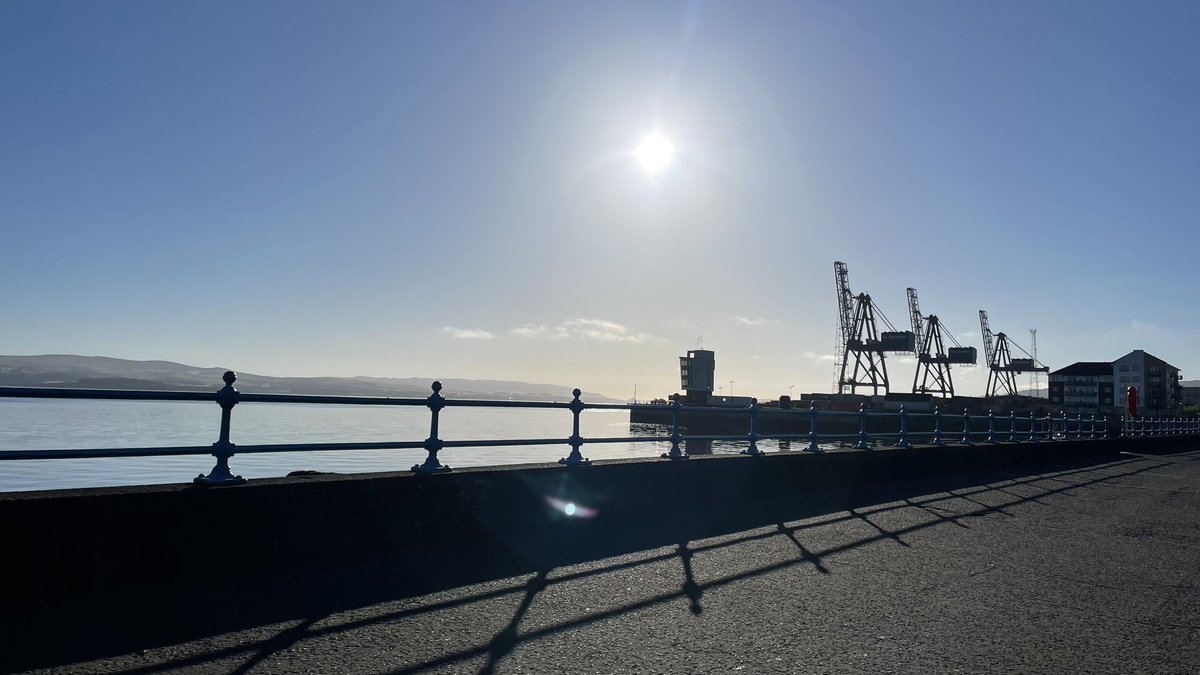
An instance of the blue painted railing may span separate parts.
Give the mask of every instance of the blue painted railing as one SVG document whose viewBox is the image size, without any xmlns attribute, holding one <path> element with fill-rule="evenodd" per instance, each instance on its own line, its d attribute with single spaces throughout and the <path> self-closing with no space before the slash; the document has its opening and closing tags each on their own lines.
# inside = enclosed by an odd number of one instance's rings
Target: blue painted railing
<svg viewBox="0 0 1200 675">
<path fill-rule="evenodd" d="M 762 406 L 753 398 L 749 407 L 684 405 L 678 400 L 663 405 L 583 403 L 580 390 L 575 388 L 571 402 L 543 402 L 445 399 L 440 382 L 432 382 L 432 394 L 426 398 L 407 398 L 241 393 L 233 387 L 237 375 L 229 371 L 222 376 L 226 386 L 215 392 L 70 389 L 33 387 L 0 387 L 0 398 L 94 399 L 217 402 L 221 412 L 218 440 L 210 446 L 142 447 L 102 449 L 52 449 L 0 451 L 0 460 L 64 459 L 200 455 L 214 455 L 217 463 L 207 475 L 201 474 L 193 482 L 203 485 L 241 484 L 245 480 L 233 473 L 228 462 L 234 454 L 375 449 L 425 449 L 426 461 L 411 468 L 412 472 L 432 474 L 451 470 L 439 460 L 439 452 L 445 448 L 554 445 L 569 445 L 572 451 L 558 462 L 567 466 L 585 466 L 591 463 L 580 451 L 585 444 L 670 442 L 670 450 L 661 457 L 674 461 L 689 458 L 681 446 L 690 441 L 728 441 L 748 443 L 742 454 L 760 456 L 759 440 L 806 441 L 805 451 L 819 453 L 823 445 L 838 444 L 865 450 L 884 444 L 903 449 L 919 443 L 936 446 L 1011 443 L 1034 443 L 1062 440 L 1090 440 L 1111 437 L 1108 417 L 1055 415 L 995 415 L 949 414 L 936 409 L 931 413 L 907 412 L 903 404 L 898 411 L 870 411 L 864 403 L 857 411 L 818 410 L 813 403 L 808 409 L 790 409 Z M 236 445 L 230 441 L 232 410 L 237 404 L 251 402 L 426 407 L 431 414 L 429 438 L 419 441 L 409 441 Z M 439 412 L 446 407 L 532 408 L 569 410 L 573 417 L 570 437 L 490 440 L 441 440 L 438 429 Z M 629 410 L 634 408 L 670 412 L 672 420 L 669 436 L 581 437 L 580 414 L 585 410 Z M 1120 433 L 1127 438 L 1200 434 L 1200 417 L 1137 417 L 1123 421 Z M 749 417 L 747 434 L 685 434 L 680 419 L 685 412 Z M 792 422 L 808 420 L 807 433 L 761 433 L 761 420 L 780 416 L 790 417 Z M 857 432 L 820 433 L 821 421 L 841 420 L 841 427 L 857 422 Z M 895 421 L 895 431 L 870 431 L 872 419 Z M 920 420 L 929 430 L 911 431 L 912 422 Z"/>
</svg>

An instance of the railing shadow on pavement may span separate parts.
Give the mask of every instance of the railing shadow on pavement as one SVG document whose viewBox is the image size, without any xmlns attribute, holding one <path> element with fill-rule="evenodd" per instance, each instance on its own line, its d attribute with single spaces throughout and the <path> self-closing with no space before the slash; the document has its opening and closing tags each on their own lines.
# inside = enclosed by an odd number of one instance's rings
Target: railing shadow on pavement
<svg viewBox="0 0 1200 675">
<path fill-rule="evenodd" d="M 85 598 L 95 614 L 80 616 L 50 610 L 30 616 L 14 633 L 8 658 L 17 669 L 52 666 L 108 657 L 281 623 L 291 624 L 274 635 L 158 661 L 116 660 L 103 669 L 129 673 L 151 672 L 246 657 L 236 672 L 244 672 L 303 641 L 522 595 L 511 621 L 489 643 L 452 649 L 438 656 L 397 666 L 397 672 L 418 672 L 485 658 L 484 674 L 520 644 L 670 601 L 684 600 L 694 616 L 704 612 L 703 593 L 749 578 L 804 564 L 823 574 L 836 573 L 827 560 L 840 553 L 888 541 L 909 547 L 906 535 L 945 524 L 967 528 L 971 519 L 996 515 L 1016 516 L 1006 510 L 1026 503 L 1049 507 L 1045 499 L 1168 466 L 1151 458 L 1107 455 L 1052 465 L 1040 464 L 931 477 L 902 484 L 884 484 L 815 501 L 801 500 L 769 506 L 752 513 L 737 514 L 703 532 L 645 532 L 588 548 L 561 551 L 559 557 L 533 569 L 527 561 L 506 559 L 502 551 L 455 552 L 449 556 L 418 561 L 377 560 L 350 568 L 308 570 L 297 576 L 246 579 L 241 585 L 218 590 L 196 589 L 166 601 L 153 590 L 111 598 Z M 547 588 L 658 563 L 678 559 L 684 580 L 664 592 L 598 612 L 525 631 L 516 630 L 533 600 Z M 713 579 L 696 581 L 691 562 L 696 555 L 781 536 L 797 548 L 798 558 L 753 567 Z M 875 532 L 828 548 L 813 551 L 800 540 L 803 533 L 856 521 L 867 523 Z M 913 508 L 933 518 L 901 528 L 886 528 L 871 518 Z M 339 613 L 408 598 L 417 605 L 338 622 Z M 938 511 L 939 505 L 957 501 L 973 505 L 952 515 Z M 440 599 L 429 594 L 465 590 L 467 595 Z M 502 585 L 477 591 L 469 587 L 484 581 Z M 609 558 L 632 554 L 635 559 L 605 562 Z M 410 576 L 423 570 L 430 573 L 422 578 Z M 108 611 L 115 606 L 125 606 L 122 612 Z M 172 613 L 162 613 L 167 602 Z"/>
</svg>

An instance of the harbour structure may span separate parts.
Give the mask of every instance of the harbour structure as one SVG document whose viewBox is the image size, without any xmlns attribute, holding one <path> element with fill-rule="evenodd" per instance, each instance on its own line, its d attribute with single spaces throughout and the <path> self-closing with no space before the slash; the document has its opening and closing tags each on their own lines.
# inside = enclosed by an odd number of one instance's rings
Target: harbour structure
<svg viewBox="0 0 1200 675">
<path fill-rule="evenodd" d="M 712 350 L 696 349 L 687 351 L 685 356 L 679 357 L 680 363 L 681 387 L 688 403 L 703 405 L 710 402 L 714 390 L 715 368 L 715 354 Z"/>
<path fill-rule="evenodd" d="M 917 347 L 916 354 L 918 364 L 914 377 L 913 394 L 927 394 L 948 398 L 955 397 L 950 364 L 973 365 L 977 362 L 977 350 L 973 347 L 965 347 L 959 343 L 952 333 L 944 333 L 942 325 L 937 315 L 921 315 L 916 288 L 909 287 L 907 291 L 910 319 Z M 954 345 L 947 350 L 944 344 L 946 337 Z"/>
<path fill-rule="evenodd" d="M 835 389 L 838 394 L 857 394 L 859 388 L 870 389 L 872 395 L 889 394 L 889 382 L 884 352 L 912 353 L 915 349 L 916 341 L 913 331 L 898 331 L 881 312 L 867 293 L 854 294 L 849 288 L 847 263 L 835 260 L 834 267 L 838 307 L 837 344 L 834 353 L 841 358 L 834 365 L 838 376 Z M 876 315 L 891 330 L 879 332 L 876 322 Z"/>
<path fill-rule="evenodd" d="M 1129 386 L 1135 387 L 1138 393 L 1138 408 L 1140 413 L 1154 415 L 1169 414 L 1177 411 L 1182 403 L 1182 388 L 1180 384 L 1180 369 L 1140 349 L 1131 352 L 1111 362 L 1077 362 L 1049 374 L 1049 401 L 1070 413 L 1123 414 L 1126 404 L 1125 393 Z"/>
<path fill-rule="evenodd" d="M 1033 356 L 1014 342 L 1003 332 L 992 334 L 986 310 L 980 309 L 979 316 L 981 331 L 985 354 L 989 369 L 989 376 L 985 391 L 985 397 L 991 398 L 1000 395 L 1017 396 L 1016 375 L 1020 373 L 1033 372 L 1049 372 L 1049 368 L 1043 365 Z M 1026 356 L 1023 358 L 1012 358 L 1011 347 L 1015 348 Z"/>
</svg>

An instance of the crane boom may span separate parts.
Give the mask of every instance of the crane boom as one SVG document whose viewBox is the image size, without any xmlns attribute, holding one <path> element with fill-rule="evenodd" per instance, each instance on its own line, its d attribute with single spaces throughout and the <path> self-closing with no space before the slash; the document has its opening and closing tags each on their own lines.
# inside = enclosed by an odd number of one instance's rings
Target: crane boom
<svg viewBox="0 0 1200 675">
<path fill-rule="evenodd" d="M 985 362 L 990 365 L 994 363 L 994 344 L 993 335 L 990 329 L 986 310 L 981 309 L 979 312 L 981 331 L 985 354 Z"/>
<path fill-rule="evenodd" d="M 910 320 L 915 339 L 915 344 L 919 346 L 923 344 L 923 336 L 922 332 L 923 326 L 923 318 L 920 312 L 916 288 L 908 287 L 907 292 L 909 307 Z"/>
<path fill-rule="evenodd" d="M 848 280 L 848 269 L 846 263 L 835 260 L 834 267 L 839 309 L 840 330 L 844 338 L 852 334 L 854 321 L 854 297 L 849 287 Z"/>
</svg>

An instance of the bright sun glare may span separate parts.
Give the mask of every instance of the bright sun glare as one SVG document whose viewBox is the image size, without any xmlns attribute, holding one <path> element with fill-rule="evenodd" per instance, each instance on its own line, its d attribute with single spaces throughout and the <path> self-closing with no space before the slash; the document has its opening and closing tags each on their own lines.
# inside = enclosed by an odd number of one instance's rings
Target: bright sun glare
<svg viewBox="0 0 1200 675">
<path fill-rule="evenodd" d="M 641 168 L 648 173 L 657 173 L 665 169 L 672 161 L 675 149 L 671 141 L 660 133 L 656 132 L 643 138 L 637 147 L 634 154 Z"/>
</svg>

